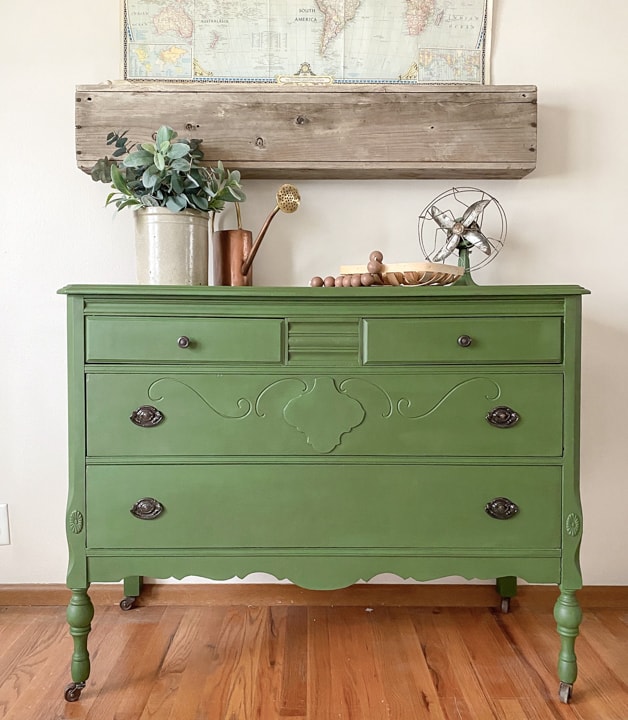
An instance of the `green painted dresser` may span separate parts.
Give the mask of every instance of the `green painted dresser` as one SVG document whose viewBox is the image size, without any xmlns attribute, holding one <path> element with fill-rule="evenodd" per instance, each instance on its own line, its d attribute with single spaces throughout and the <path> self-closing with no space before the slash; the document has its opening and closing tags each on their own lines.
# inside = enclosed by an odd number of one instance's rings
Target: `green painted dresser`
<svg viewBox="0 0 628 720">
<path fill-rule="evenodd" d="M 66 700 L 77 700 L 89 675 L 88 636 L 94 609 L 87 593 L 91 582 L 125 580 L 127 596 L 139 593 L 139 578 L 201 576 L 220 580 L 262 571 L 313 589 L 339 588 L 384 572 L 421 580 L 453 576 L 496 580 L 504 611 L 516 588 L 516 578 L 561 586 L 555 609 L 558 633 L 560 697 L 568 702 L 577 670 L 574 646 L 581 617 L 575 591 L 582 586 L 578 560 L 582 523 L 578 470 L 581 287 L 573 286 L 485 287 L 461 286 L 417 288 L 261 288 L 121 286 L 70 286 L 60 291 L 68 296 L 70 447 L 70 480 L 67 513 L 70 603 L 67 617 L 75 645 Z"/>
</svg>

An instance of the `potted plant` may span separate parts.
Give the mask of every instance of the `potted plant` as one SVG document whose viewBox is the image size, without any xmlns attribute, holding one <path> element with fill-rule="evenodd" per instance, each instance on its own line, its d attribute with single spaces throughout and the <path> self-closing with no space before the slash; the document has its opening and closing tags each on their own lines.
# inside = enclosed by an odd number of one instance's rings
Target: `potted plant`
<svg viewBox="0 0 628 720">
<path fill-rule="evenodd" d="M 113 146 L 112 156 L 99 159 L 91 171 L 92 180 L 111 184 L 113 191 L 107 196 L 106 205 L 115 205 L 118 211 L 129 207 L 135 209 L 136 245 L 138 281 L 142 284 L 208 284 L 208 213 L 220 213 L 228 202 L 238 203 L 245 200 L 238 171 L 228 171 L 220 161 L 215 169 L 202 166 L 203 153 L 200 148 L 201 140 L 179 138 L 177 133 L 169 126 L 161 126 L 152 141 L 138 144 L 129 142 L 125 132 L 110 132 L 107 138 L 107 145 Z"/>
</svg>

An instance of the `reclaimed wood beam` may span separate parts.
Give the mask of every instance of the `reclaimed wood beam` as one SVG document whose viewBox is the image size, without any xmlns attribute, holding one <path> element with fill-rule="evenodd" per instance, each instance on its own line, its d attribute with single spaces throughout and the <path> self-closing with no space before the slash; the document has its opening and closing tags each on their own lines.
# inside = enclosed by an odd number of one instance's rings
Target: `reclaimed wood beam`
<svg viewBox="0 0 628 720">
<path fill-rule="evenodd" d="M 514 179 L 524 177 L 536 167 L 537 95 L 535 86 L 477 86 L 339 85 L 308 88 L 259 84 L 222 84 L 136 83 L 126 81 L 76 87 L 76 150 L 78 167 L 89 173 L 96 160 L 112 151 L 106 145 L 106 135 L 113 130 L 128 130 L 129 140 L 143 142 L 162 124 L 168 124 L 184 137 L 202 138 L 206 163 L 212 166 L 221 159 L 229 169 L 240 169 L 244 178 L 302 179 L 307 178 L 363 179 L 368 178 L 453 178 Z"/>
</svg>

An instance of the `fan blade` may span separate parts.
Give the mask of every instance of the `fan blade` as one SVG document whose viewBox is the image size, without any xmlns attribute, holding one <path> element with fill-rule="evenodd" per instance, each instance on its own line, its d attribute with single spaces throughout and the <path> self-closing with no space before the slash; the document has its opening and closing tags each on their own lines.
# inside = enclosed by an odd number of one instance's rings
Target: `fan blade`
<svg viewBox="0 0 628 720">
<path fill-rule="evenodd" d="M 438 225 L 443 229 L 450 230 L 454 225 L 456 221 L 453 215 L 450 210 L 441 211 L 434 205 L 429 209 L 429 213 Z"/>
<path fill-rule="evenodd" d="M 491 201 L 491 199 L 484 199 L 474 203 L 468 207 L 463 216 L 461 221 L 464 227 L 468 228 L 475 222 L 476 222 L 486 207 Z"/>
<path fill-rule="evenodd" d="M 455 249 L 456 249 L 461 238 L 458 234 L 453 234 L 448 237 L 446 244 L 436 253 L 432 259 L 433 262 L 439 262 L 443 260 L 453 253 Z"/>
<path fill-rule="evenodd" d="M 463 239 L 480 250 L 487 255 L 491 255 L 491 247 L 485 235 L 480 232 L 480 231 L 472 229 L 467 229 L 463 234 Z"/>
</svg>

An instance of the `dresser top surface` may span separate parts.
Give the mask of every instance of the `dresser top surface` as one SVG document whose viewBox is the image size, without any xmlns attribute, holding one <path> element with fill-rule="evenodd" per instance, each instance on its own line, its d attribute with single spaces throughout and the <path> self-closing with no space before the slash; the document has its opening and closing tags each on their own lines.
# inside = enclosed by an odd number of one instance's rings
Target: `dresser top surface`
<svg viewBox="0 0 628 720">
<path fill-rule="evenodd" d="M 339 288 L 279 287 L 171 286 L 143 285 L 69 285 L 57 291 L 62 294 L 89 297 L 126 298 L 221 299 L 232 298 L 241 300 L 286 299 L 323 300 L 331 302 L 335 299 L 371 300 L 375 298 L 400 300 L 413 298 L 437 300 L 475 298 L 497 299 L 516 298 L 552 298 L 588 294 L 589 290 L 577 285 L 530 285 L 496 286 L 456 285 L 443 287 L 435 286 L 412 286 L 365 288 Z"/>
</svg>

